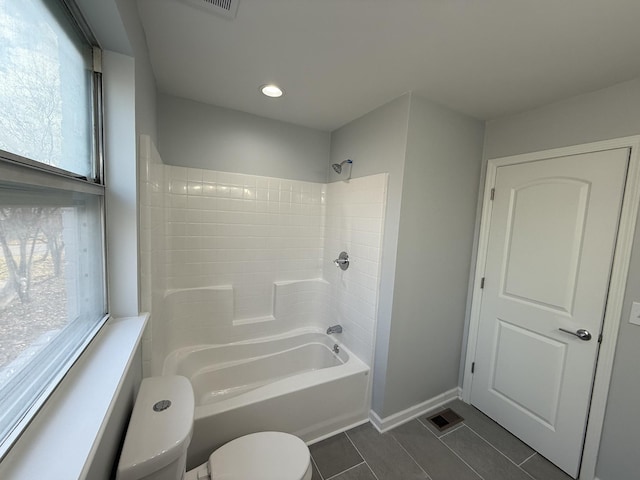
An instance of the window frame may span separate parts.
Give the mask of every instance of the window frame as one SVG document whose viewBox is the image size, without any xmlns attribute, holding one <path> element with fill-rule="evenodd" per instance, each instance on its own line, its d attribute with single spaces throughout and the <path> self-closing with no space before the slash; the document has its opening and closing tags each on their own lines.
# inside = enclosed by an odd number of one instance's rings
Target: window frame
<svg viewBox="0 0 640 480">
<path fill-rule="evenodd" d="M 90 117 L 92 121 L 91 131 L 92 137 L 92 166 L 91 179 L 78 174 L 0 149 L 0 176 L 4 182 L 90 194 L 96 196 L 100 203 L 100 233 L 102 240 L 101 254 L 102 258 L 103 286 L 102 299 L 104 314 L 87 333 L 71 354 L 62 361 L 54 374 L 21 418 L 17 420 L 9 434 L 4 439 L 0 438 L 0 462 L 4 459 L 55 391 L 95 338 L 110 317 L 108 287 L 106 217 L 105 201 L 106 197 L 105 179 L 104 128 L 104 110 L 102 72 L 102 50 L 88 24 L 74 0 L 57 0 L 63 8 L 72 26 L 92 50 L 91 80 L 92 110 Z M 63 339 L 55 338 L 43 348 L 43 355 L 55 356 L 53 352 Z M 32 361 L 26 370 L 31 371 L 36 366 Z"/>
</svg>

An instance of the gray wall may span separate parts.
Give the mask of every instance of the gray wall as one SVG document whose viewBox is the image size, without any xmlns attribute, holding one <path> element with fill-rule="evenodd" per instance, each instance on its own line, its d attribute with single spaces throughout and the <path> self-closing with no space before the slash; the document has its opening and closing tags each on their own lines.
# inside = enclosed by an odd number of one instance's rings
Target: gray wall
<svg viewBox="0 0 640 480">
<path fill-rule="evenodd" d="M 151 65 L 145 36 L 140 19 L 136 1 L 130 0 L 115 0 L 130 44 L 132 49 L 135 62 L 135 107 L 136 131 L 137 135 L 146 134 L 150 136 L 153 142 L 157 144 L 157 113 L 156 104 L 157 90 L 155 78 Z"/>
<path fill-rule="evenodd" d="M 339 163 L 348 158 L 353 159 L 352 178 L 361 177 L 385 172 L 389 173 L 387 201 L 382 253 L 381 270 L 373 379 L 373 394 L 372 403 L 374 411 L 381 412 L 384 401 L 387 363 L 396 262 L 396 256 L 406 148 L 407 132 L 411 94 L 406 94 L 351 122 L 331 134 L 331 163 Z M 346 178 L 347 166 L 342 176 L 337 175 L 330 166 L 325 164 L 331 182 Z"/>
<path fill-rule="evenodd" d="M 331 140 L 331 163 L 337 163 L 349 158 L 353 160 L 352 178 L 384 172 L 389 172 L 389 181 L 382 256 L 382 266 L 375 349 L 372 409 L 383 418 L 425 401 L 458 385 L 458 373 L 472 243 L 478 183 L 482 155 L 483 123 L 452 111 L 411 94 L 405 94 L 333 132 Z M 335 174 L 329 167 L 330 182 L 346 178 Z"/>
<path fill-rule="evenodd" d="M 139 307 L 138 280 L 138 248 L 136 143 L 134 102 L 135 94 L 135 69 L 132 57 L 108 51 L 104 51 L 103 64 L 105 151 L 105 181 L 107 188 L 105 193 L 107 262 L 109 306 L 109 313 L 116 317 L 137 316 Z"/>
<path fill-rule="evenodd" d="M 639 134 L 640 128 L 640 78 L 591 93 L 574 97 L 527 112 L 490 121 L 486 124 L 485 159 L 495 158 L 522 153 L 585 143 Z"/>
<path fill-rule="evenodd" d="M 636 79 L 599 91 L 579 96 L 525 113 L 488 122 L 486 128 L 485 159 L 640 134 L 640 80 Z M 599 480 L 615 480 L 635 478 L 640 470 L 640 417 L 637 413 L 637 403 L 640 396 L 640 327 L 628 323 L 631 301 L 640 301 L 640 234 L 637 228 L 626 291 L 612 379 L 596 472 Z"/>
<path fill-rule="evenodd" d="M 403 186 L 389 356 L 383 416 L 387 416 L 423 402 L 458 386 L 458 377 L 467 292 L 485 123 L 434 104 L 414 95 L 412 99 Z"/>
<path fill-rule="evenodd" d="M 240 112 L 167 95 L 159 95 L 158 100 L 158 121 L 159 139 L 158 148 L 164 163 L 173 165 L 315 182 L 327 182 L 326 166 L 330 149 L 330 133 Z"/>
</svg>

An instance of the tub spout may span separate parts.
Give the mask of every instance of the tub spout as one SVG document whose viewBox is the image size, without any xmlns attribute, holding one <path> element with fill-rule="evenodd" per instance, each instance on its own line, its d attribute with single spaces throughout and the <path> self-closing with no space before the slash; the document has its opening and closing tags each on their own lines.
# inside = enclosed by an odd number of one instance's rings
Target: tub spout
<svg viewBox="0 0 640 480">
<path fill-rule="evenodd" d="M 338 333 L 342 333 L 342 329 L 343 330 L 341 325 L 335 325 L 328 328 L 326 333 L 329 334 Z"/>
</svg>

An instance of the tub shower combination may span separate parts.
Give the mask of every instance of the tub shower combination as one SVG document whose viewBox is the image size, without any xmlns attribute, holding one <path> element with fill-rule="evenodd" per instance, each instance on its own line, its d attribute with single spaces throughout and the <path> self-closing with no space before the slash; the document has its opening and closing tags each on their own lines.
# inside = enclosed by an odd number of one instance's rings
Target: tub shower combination
<svg viewBox="0 0 640 480">
<path fill-rule="evenodd" d="M 288 431 L 309 443 L 368 420 L 374 343 L 388 174 L 351 178 L 352 161 L 348 159 L 331 166 L 341 181 L 322 183 L 165 165 L 148 135 L 140 136 L 141 267 L 143 308 L 152 312 L 152 320 L 143 340 L 142 355 L 144 376 L 179 374 L 190 379 L 197 402 L 188 462 L 190 468 L 204 462 L 211 451 L 230 440 L 249 433 L 267 430 Z M 341 334 L 336 326 L 327 333 L 327 326 L 338 323 L 344 328 Z"/>
<path fill-rule="evenodd" d="M 316 440 L 348 425 L 359 423 L 367 419 L 368 409 L 368 383 L 369 367 L 327 333 L 339 333 L 342 327 L 334 326 L 326 333 L 315 328 L 300 329 L 286 334 L 229 344 L 187 347 L 173 352 L 166 358 L 163 375 L 183 375 L 190 380 L 194 390 L 196 402 L 194 429 L 188 460 L 189 468 L 205 461 L 212 450 L 239 436 L 258 431 L 277 430 L 295 434 L 306 441 Z"/>
</svg>

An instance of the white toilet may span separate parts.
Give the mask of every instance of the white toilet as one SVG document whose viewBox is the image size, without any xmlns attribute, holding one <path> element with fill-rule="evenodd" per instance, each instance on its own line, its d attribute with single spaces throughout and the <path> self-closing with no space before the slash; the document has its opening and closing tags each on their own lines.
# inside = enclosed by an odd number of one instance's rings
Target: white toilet
<svg viewBox="0 0 640 480">
<path fill-rule="evenodd" d="M 278 432 L 260 432 L 238 438 L 224 445 L 212 453 L 207 462 L 186 473 L 187 450 L 192 436 L 195 405 L 193 392 L 189 379 L 179 376 L 148 377 L 142 381 L 129 424 L 117 470 L 116 480 L 311 480 L 312 470 L 309 449 L 301 439 L 290 434 Z"/>
</svg>

